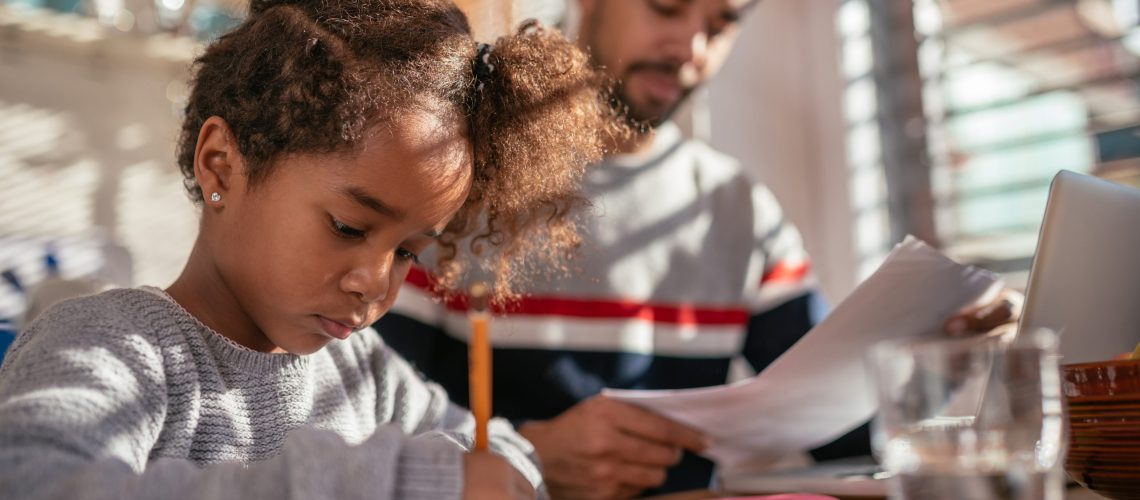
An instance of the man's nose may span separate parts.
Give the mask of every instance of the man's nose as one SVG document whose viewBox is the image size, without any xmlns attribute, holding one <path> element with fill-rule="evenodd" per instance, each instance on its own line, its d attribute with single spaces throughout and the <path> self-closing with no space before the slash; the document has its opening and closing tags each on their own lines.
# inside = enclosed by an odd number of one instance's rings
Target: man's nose
<svg viewBox="0 0 1140 500">
<path fill-rule="evenodd" d="M 703 16 L 692 14 L 687 16 L 678 28 L 672 44 L 671 58 L 680 66 L 698 73 L 704 69 L 708 60 L 709 28 Z"/>
<path fill-rule="evenodd" d="M 707 30 L 698 31 L 692 36 L 690 44 L 690 55 L 689 60 L 698 72 L 703 70 L 708 60 L 708 44 L 709 38 Z"/>
</svg>

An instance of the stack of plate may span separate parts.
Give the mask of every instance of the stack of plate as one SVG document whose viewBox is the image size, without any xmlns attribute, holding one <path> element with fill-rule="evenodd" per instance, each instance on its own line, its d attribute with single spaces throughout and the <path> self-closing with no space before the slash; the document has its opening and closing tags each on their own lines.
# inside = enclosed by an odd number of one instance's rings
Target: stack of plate
<svg viewBox="0 0 1140 500">
<path fill-rule="evenodd" d="M 1140 500 L 1140 360 L 1117 360 L 1063 366 L 1063 389 L 1068 407 L 1069 448 L 1065 468 L 1071 477 L 1086 487 L 1108 498 L 1117 500 L 1134 499 Z"/>
</svg>

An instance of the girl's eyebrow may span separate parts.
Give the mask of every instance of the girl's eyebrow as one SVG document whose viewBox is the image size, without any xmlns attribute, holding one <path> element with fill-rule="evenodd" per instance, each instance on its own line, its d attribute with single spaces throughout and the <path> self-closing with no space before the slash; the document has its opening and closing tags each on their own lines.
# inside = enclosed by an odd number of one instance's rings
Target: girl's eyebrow
<svg viewBox="0 0 1140 500">
<path fill-rule="evenodd" d="M 372 196 L 362 189 L 358 187 L 349 186 L 340 189 L 339 192 L 346 197 L 365 207 L 381 214 L 397 220 L 401 220 L 406 217 L 406 213 L 400 209 L 394 208 L 376 197 Z"/>
<path fill-rule="evenodd" d="M 392 207 L 376 197 L 369 195 L 366 191 L 361 188 L 353 186 L 339 188 L 339 192 L 344 196 L 367 208 L 396 220 L 401 220 L 406 217 L 406 213 L 399 209 Z M 420 233 L 433 239 L 437 239 L 443 234 L 440 230 L 430 229 Z"/>
</svg>

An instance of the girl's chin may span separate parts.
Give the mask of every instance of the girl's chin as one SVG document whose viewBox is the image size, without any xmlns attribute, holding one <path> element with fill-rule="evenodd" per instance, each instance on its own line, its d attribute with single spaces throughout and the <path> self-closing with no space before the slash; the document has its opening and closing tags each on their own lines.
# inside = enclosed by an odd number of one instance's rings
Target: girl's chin
<svg viewBox="0 0 1140 500">
<path fill-rule="evenodd" d="M 334 339 L 322 333 L 310 333 L 292 342 L 275 342 L 276 348 L 273 352 L 282 354 L 305 355 L 313 354 L 328 345 Z"/>
</svg>

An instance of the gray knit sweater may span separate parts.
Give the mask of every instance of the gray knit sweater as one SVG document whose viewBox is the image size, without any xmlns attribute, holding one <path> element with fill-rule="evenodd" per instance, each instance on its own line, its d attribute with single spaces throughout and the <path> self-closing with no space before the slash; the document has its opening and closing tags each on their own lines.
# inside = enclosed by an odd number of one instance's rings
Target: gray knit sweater
<svg viewBox="0 0 1140 500">
<path fill-rule="evenodd" d="M 207 329 L 170 300 L 144 289 L 122 289 L 60 303 L 45 313 L 18 337 L 0 369 L 0 498 L 38 499 L 71 498 L 94 499 L 147 498 L 445 499 L 461 497 L 463 481 L 462 453 L 470 441 L 471 414 L 451 404 L 439 386 L 422 381 L 406 362 L 383 345 L 374 331 L 363 331 L 307 356 L 261 353 L 241 348 Z M 492 422 L 492 446 L 537 486 L 541 481 L 531 446 L 502 422 Z"/>
</svg>

